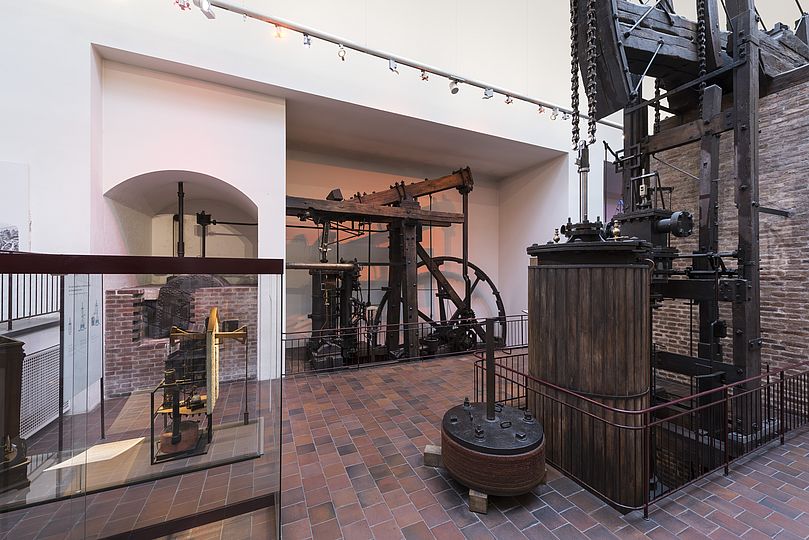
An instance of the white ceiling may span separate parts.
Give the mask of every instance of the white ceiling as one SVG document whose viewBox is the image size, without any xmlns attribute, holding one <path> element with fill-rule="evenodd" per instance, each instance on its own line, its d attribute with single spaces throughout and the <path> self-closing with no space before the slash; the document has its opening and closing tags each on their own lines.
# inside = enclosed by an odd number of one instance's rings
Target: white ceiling
<svg viewBox="0 0 809 540">
<path fill-rule="evenodd" d="M 468 165 L 477 177 L 495 179 L 505 178 L 564 154 L 543 147 L 374 109 L 178 63 L 103 46 L 95 47 L 105 59 L 283 98 L 286 100 L 287 118 L 288 150 L 319 154 L 339 159 L 373 163 L 376 170 L 380 170 L 380 163 L 387 173 L 407 175 L 409 171 L 431 169 L 442 174 Z"/>
<path fill-rule="evenodd" d="M 412 165 L 450 171 L 469 166 L 475 175 L 497 179 L 510 176 L 561 155 L 556 151 L 524 143 L 347 103 L 306 95 L 287 98 L 287 125 L 288 149 L 338 156 L 342 158 L 376 162 L 389 161 L 391 172 L 406 173 L 395 169 L 405 169 Z"/>
</svg>

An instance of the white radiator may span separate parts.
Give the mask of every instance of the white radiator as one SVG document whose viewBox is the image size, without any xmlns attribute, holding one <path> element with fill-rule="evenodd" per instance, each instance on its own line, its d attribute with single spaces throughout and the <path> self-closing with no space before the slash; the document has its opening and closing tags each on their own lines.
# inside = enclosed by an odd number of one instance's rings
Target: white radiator
<svg viewBox="0 0 809 540">
<path fill-rule="evenodd" d="M 25 439 L 33 435 L 59 417 L 59 346 L 57 345 L 25 356 L 23 363 L 21 412 L 21 437 Z"/>
</svg>

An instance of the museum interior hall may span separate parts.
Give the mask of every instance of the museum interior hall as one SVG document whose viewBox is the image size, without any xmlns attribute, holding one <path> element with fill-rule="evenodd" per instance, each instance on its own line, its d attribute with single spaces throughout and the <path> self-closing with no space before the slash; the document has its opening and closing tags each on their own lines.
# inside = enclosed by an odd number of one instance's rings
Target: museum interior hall
<svg viewBox="0 0 809 540">
<path fill-rule="evenodd" d="M 444 0 L 273 0 L 8 0 L 0 16 L 0 523 L 0 540 L 177 540 L 778 539 L 809 539 L 809 78 L 809 0 Z"/>
</svg>

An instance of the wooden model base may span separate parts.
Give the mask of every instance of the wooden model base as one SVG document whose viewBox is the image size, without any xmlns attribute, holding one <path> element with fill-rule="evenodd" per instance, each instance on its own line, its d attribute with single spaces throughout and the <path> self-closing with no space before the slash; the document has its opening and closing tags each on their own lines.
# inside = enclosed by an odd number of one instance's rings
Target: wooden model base
<svg viewBox="0 0 809 540">
<path fill-rule="evenodd" d="M 160 435 L 158 451 L 155 457 L 155 461 L 164 461 L 203 454 L 207 452 L 207 443 L 205 435 L 199 428 L 199 423 L 192 421 L 182 421 L 180 427 L 181 440 L 175 444 L 171 443 L 172 435 L 171 430 L 165 432 Z"/>
</svg>

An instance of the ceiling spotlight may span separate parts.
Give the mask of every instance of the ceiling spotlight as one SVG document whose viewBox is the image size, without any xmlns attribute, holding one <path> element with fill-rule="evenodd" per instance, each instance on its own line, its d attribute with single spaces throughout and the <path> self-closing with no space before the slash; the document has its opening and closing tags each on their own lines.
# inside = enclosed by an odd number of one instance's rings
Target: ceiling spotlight
<svg viewBox="0 0 809 540">
<path fill-rule="evenodd" d="M 570 119 L 571 118 L 569 113 L 565 112 L 562 117 L 562 119 L 566 121 Z"/>
<path fill-rule="evenodd" d="M 303 33 L 303 45 L 308 48 L 311 47 L 312 42 L 311 37 L 307 34 Z"/>
<path fill-rule="evenodd" d="M 545 107 L 541 105 L 539 105 L 537 110 L 538 114 L 544 114 L 545 110 Z"/>
<path fill-rule="evenodd" d="M 215 14 L 213 11 L 210 0 L 193 0 L 194 5 L 197 6 L 208 19 L 215 19 Z"/>
<path fill-rule="evenodd" d="M 276 25 L 275 26 L 275 37 L 279 39 L 283 38 L 284 36 L 284 30 L 282 26 Z"/>
<path fill-rule="evenodd" d="M 510 96 L 506 96 L 505 104 L 509 105 L 513 103 L 513 98 Z"/>
<path fill-rule="evenodd" d="M 485 88 L 487 89 L 484 89 L 484 94 L 482 99 L 490 99 L 492 98 L 494 94 L 493 89 L 489 88 Z"/>
<path fill-rule="evenodd" d="M 425 70 L 421 70 L 421 80 L 424 81 L 428 81 L 429 79 L 429 75 Z"/>
<path fill-rule="evenodd" d="M 190 10 L 191 8 L 191 2 L 188 0 L 174 0 L 174 5 L 176 5 L 179 9 L 183 11 Z"/>
<path fill-rule="evenodd" d="M 399 74 L 398 70 L 398 66 L 396 61 L 392 59 L 389 59 L 389 70 L 394 73 L 398 75 Z"/>
<path fill-rule="evenodd" d="M 559 113 L 560 112 L 558 108 L 554 108 L 552 113 L 551 115 L 551 119 L 553 120 L 557 120 Z"/>
<path fill-rule="evenodd" d="M 451 94 L 456 95 L 459 91 L 459 85 L 457 81 L 453 80 L 451 80 L 449 84 L 449 87 Z"/>
<path fill-rule="evenodd" d="M 340 61 L 345 61 L 346 56 L 346 52 L 345 48 L 341 45 L 339 45 L 338 53 L 338 57 L 342 60 Z"/>
</svg>

